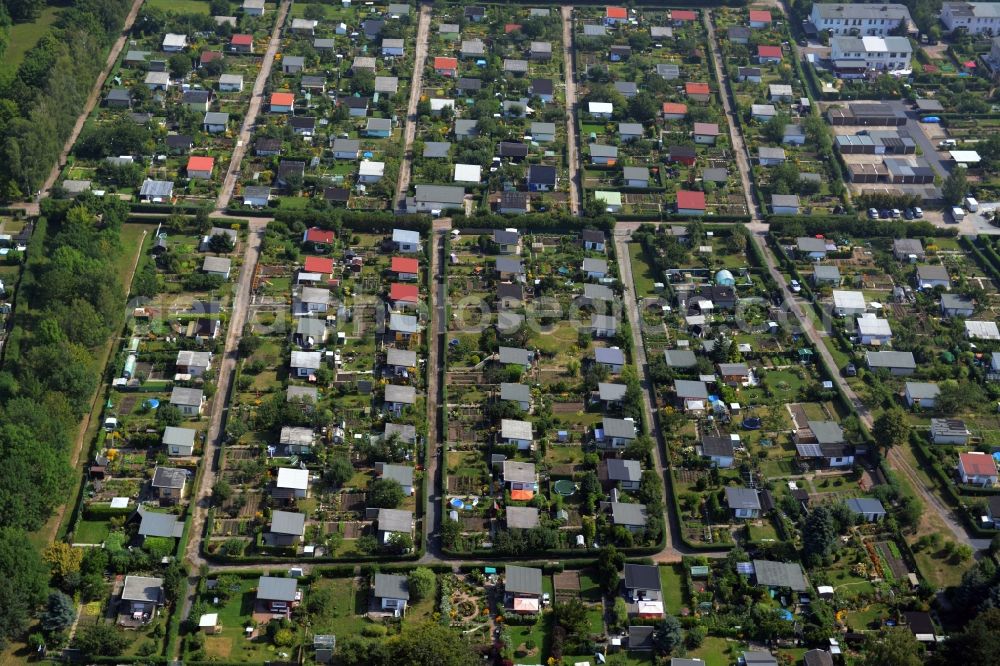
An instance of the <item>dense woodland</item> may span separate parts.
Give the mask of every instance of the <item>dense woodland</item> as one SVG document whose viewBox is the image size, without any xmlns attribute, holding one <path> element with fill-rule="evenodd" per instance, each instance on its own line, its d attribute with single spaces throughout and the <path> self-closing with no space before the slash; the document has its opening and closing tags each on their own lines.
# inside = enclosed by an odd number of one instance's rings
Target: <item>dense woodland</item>
<svg viewBox="0 0 1000 666">
<path fill-rule="evenodd" d="M 15 74 L 0 82 L 0 200 L 13 201 L 37 191 L 54 163 L 104 63 L 107 48 L 121 29 L 129 4 L 127 0 L 73 0 L 62 11 L 53 29 L 28 52 Z M 13 20 L 29 20 L 46 4 L 40 0 L 1 0 L 0 5 L 0 25 L 9 24 Z M 0 57 L 7 44 L 7 28 L 3 27 L 0 43 Z"/>
<path fill-rule="evenodd" d="M 129 209 L 121 200 L 89 198 L 78 204 L 46 200 L 30 246 L 14 328 L 8 340 L 3 370 L 0 374 L 0 614 L 0 643 L 24 631 L 37 606 L 45 600 L 49 574 L 41 554 L 26 542 L 26 532 L 42 528 L 56 507 L 66 501 L 73 482 L 69 458 L 77 427 L 100 380 L 99 352 L 117 324 L 125 294 L 117 273 L 116 260 L 121 255 L 120 230 Z"/>
</svg>

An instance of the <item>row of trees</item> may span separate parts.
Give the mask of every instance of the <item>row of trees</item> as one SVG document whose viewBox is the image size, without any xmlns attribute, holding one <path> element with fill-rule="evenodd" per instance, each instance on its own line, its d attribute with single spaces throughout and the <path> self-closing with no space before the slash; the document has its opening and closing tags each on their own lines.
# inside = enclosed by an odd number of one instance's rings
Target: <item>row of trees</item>
<svg viewBox="0 0 1000 666">
<path fill-rule="evenodd" d="M 19 199 L 37 190 L 42 183 L 70 132 L 96 78 L 104 63 L 104 53 L 120 30 L 129 4 L 128 0 L 77 0 L 72 6 L 64 9 L 51 32 L 43 37 L 27 54 L 12 79 L 0 82 L 0 199 L 8 201 Z M 40 3 L 23 0 L 6 0 L 4 6 L 12 15 L 25 7 L 29 17 Z"/>
<path fill-rule="evenodd" d="M 120 314 L 124 293 L 114 261 L 121 255 L 119 232 L 129 210 L 121 200 L 91 198 L 71 207 L 70 203 L 46 201 L 29 248 L 18 311 L 6 351 L 5 365 L 0 377 L 0 561 L 0 643 L 23 631 L 36 607 L 44 601 L 48 576 L 40 554 L 27 545 L 25 532 L 39 529 L 66 499 L 72 483 L 69 458 L 74 430 L 89 405 L 100 376 L 93 351 L 105 343 Z M 59 582 L 67 592 L 77 591 L 79 573 Z M 53 601 L 52 613 L 57 612 L 59 602 Z"/>
</svg>

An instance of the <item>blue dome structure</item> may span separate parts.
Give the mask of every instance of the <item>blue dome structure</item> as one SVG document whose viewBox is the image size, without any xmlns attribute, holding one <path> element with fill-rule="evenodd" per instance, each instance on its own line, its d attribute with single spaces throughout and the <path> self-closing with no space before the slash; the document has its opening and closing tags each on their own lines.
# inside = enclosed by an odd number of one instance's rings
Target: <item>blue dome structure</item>
<svg viewBox="0 0 1000 666">
<path fill-rule="evenodd" d="M 721 286 L 735 286 L 735 278 L 729 269 L 720 269 L 715 275 L 715 283 Z"/>
</svg>

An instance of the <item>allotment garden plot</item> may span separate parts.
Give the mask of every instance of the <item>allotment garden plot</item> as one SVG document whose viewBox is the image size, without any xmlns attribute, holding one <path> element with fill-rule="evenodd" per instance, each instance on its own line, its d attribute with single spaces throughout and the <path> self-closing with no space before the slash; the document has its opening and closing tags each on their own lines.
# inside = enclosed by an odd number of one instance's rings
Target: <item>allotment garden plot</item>
<svg viewBox="0 0 1000 666">
<path fill-rule="evenodd" d="M 334 207 L 381 210 L 388 208 L 394 195 L 402 150 L 400 125 L 405 114 L 413 65 L 417 13 L 408 5 L 397 5 L 397 12 L 385 6 L 332 6 L 315 3 L 294 6 L 284 27 L 282 48 L 269 77 L 267 93 L 262 105 L 263 121 L 255 128 L 251 158 L 242 167 L 238 205 L 254 207 L 275 206 L 292 209 Z"/>
<path fill-rule="evenodd" d="M 171 11 L 154 31 L 135 28 L 127 48 L 101 93 L 101 102 L 87 122 L 62 175 L 61 193 L 71 196 L 92 190 L 120 196 L 128 201 L 157 204 L 185 203 L 210 204 L 215 200 L 235 146 L 235 133 L 245 114 L 276 12 L 270 11 L 261 16 L 242 15 L 230 22 L 218 22 L 206 13 L 190 14 Z M 136 25 L 146 25 L 141 18 Z"/>
<path fill-rule="evenodd" d="M 499 230 L 478 235 L 462 234 L 452 239 L 448 283 L 451 318 L 448 329 L 446 496 L 446 547 L 462 552 L 489 547 L 495 552 L 518 554 L 534 549 L 574 548 L 600 534 L 624 547 L 653 543 L 662 535 L 660 485 L 648 468 L 651 442 L 640 426 L 638 380 L 626 363 L 628 331 L 615 297 L 618 287 L 617 270 L 603 231 L 587 230 L 577 237 Z"/>
<path fill-rule="evenodd" d="M 347 229 L 309 228 L 303 236 L 276 225 L 270 227 L 258 273 L 268 276 L 256 282 L 250 329 L 243 339 L 233 410 L 240 418 L 230 420 L 222 475 L 233 491 L 215 515 L 207 551 L 226 557 L 240 557 L 250 552 L 277 557 L 328 557 L 378 552 L 390 556 L 412 550 L 419 541 L 422 485 L 418 451 L 425 432 L 423 315 L 424 272 L 420 265 L 424 255 L 418 232 L 398 229 L 388 234 L 356 234 Z M 297 256 L 289 262 L 289 248 L 296 248 Z"/>
<path fill-rule="evenodd" d="M 417 108 L 418 128 L 414 147 L 413 204 L 419 212 L 466 206 L 470 209 L 514 214 L 565 206 L 569 167 L 564 163 L 566 107 L 561 19 L 555 8 L 489 6 L 488 10 L 481 7 L 451 7 L 434 11 L 421 97 Z"/>
<path fill-rule="evenodd" d="M 592 208 L 622 214 L 744 215 L 746 211 L 739 175 L 733 169 L 734 159 L 707 52 L 707 38 L 700 12 L 689 10 L 629 10 L 613 7 L 605 9 L 581 8 L 574 12 L 581 141 L 584 145 L 582 181 Z"/>
</svg>

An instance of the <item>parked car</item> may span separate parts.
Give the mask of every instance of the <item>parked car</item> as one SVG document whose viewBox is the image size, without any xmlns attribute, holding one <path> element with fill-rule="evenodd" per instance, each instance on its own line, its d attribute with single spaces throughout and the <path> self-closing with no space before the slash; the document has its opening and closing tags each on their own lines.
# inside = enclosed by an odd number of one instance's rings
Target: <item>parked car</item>
<svg viewBox="0 0 1000 666">
<path fill-rule="evenodd" d="M 797 293 L 801 292 L 801 285 L 798 280 L 792 279 L 790 283 L 790 287 L 792 292 Z"/>
<path fill-rule="evenodd" d="M 914 216 L 918 219 L 923 218 L 923 213 L 922 208 L 918 207 L 914 207 L 913 210 Z"/>
<path fill-rule="evenodd" d="M 868 211 L 868 218 L 873 220 L 879 218 L 879 211 L 875 208 L 869 208 Z"/>
<path fill-rule="evenodd" d="M 903 215 L 904 219 L 908 220 L 912 220 L 916 218 L 915 217 L 912 211 L 912 209 L 908 208 L 904 210 Z"/>
<path fill-rule="evenodd" d="M 957 146 L 957 141 L 953 139 L 946 139 L 939 142 L 938 145 L 941 148 L 952 148 Z"/>
<path fill-rule="evenodd" d="M 890 214 L 891 218 L 896 219 L 898 219 L 901 215 L 901 213 L 899 209 L 891 209 Z"/>
<path fill-rule="evenodd" d="M 855 377 L 857 374 L 857 369 L 853 363 L 849 363 L 844 367 L 844 372 L 845 376 L 850 377 Z"/>
<path fill-rule="evenodd" d="M 882 219 L 889 219 L 891 215 L 890 211 L 887 209 L 883 209 L 879 211 L 879 217 Z"/>
</svg>

